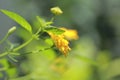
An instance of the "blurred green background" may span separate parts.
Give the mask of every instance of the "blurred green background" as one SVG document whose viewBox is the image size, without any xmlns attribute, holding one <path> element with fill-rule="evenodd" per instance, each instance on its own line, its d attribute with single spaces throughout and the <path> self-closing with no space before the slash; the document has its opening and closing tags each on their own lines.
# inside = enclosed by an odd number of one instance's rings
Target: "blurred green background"
<svg viewBox="0 0 120 80">
<path fill-rule="evenodd" d="M 80 39 L 75 41 L 75 40 L 70 42 L 70 45 L 72 49 L 68 56 L 65 58 L 64 56 L 58 55 L 56 54 L 61 54 L 56 51 L 52 49 L 47 50 L 40 52 L 36 54 L 31 54 L 21 55 L 21 56 L 17 58 L 19 62 L 14 62 L 8 59 L 4 58 L 3 57 L 0 61 L 0 67 L 4 66 L 9 68 L 7 70 L 3 71 L 0 72 L 0 80 L 13 80 L 120 80 L 120 0 L 0 0 L 0 9 L 6 9 L 15 12 L 19 14 L 28 20 L 33 26 L 37 27 L 35 16 L 40 16 L 46 19 L 46 20 L 50 20 L 52 16 L 51 12 L 49 11 L 51 7 L 58 6 L 63 10 L 64 14 L 60 15 L 61 16 L 56 17 L 54 25 L 56 25 L 59 27 L 64 27 L 73 29 L 77 29 Z M 4 15 L 5 14 L 0 13 L 0 40 L 3 37 L 9 28 L 15 25 L 17 25 L 18 29 L 15 34 L 14 34 L 8 39 L 12 42 L 16 43 L 20 43 L 28 39 L 29 39 L 29 35 L 23 30 L 19 29 L 19 25 L 17 24 L 9 18 Z M 46 47 L 46 45 L 42 40 L 40 41 L 35 41 L 25 48 L 26 49 L 21 50 L 21 53 L 25 51 L 33 50 L 39 48 L 43 49 L 42 48 Z M 0 53 L 3 49 L 3 46 L 4 45 L 0 46 Z"/>
</svg>

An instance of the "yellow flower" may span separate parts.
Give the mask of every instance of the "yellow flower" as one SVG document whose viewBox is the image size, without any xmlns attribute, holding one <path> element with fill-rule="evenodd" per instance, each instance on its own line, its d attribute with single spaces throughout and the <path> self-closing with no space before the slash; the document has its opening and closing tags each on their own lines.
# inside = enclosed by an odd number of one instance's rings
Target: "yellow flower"
<svg viewBox="0 0 120 80">
<path fill-rule="evenodd" d="M 77 31 L 72 29 L 60 28 L 61 29 L 65 31 L 63 34 L 64 35 L 66 39 L 71 40 L 77 40 L 79 37 Z"/>
<path fill-rule="evenodd" d="M 68 40 L 73 40 L 73 39 L 76 40 L 77 39 L 80 37 L 78 35 L 76 30 L 72 30 L 72 29 L 60 28 L 61 30 L 64 30 L 65 32 L 59 35 L 55 34 L 51 32 L 48 32 L 49 35 L 51 36 L 52 39 L 53 39 L 53 41 L 54 41 L 55 45 L 59 49 L 60 52 L 62 52 L 64 55 L 67 56 L 68 52 L 72 49 L 69 47 L 69 42 L 66 39 L 68 39 Z M 65 39 L 65 38 L 67 38 Z"/>
<path fill-rule="evenodd" d="M 53 14 L 58 15 L 62 14 L 64 12 L 58 7 L 54 7 L 49 10 L 53 13 Z"/>
<path fill-rule="evenodd" d="M 71 49 L 68 45 L 69 45 L 69 43 L 66 39 L 65 40 L 63 35 L 57 35 L 49 32 L 49 34 L 53 40 L 55 44 L 55 46 L 60 50 L 58 51 L 62 52 L 66 57 L 68 53 Z"/>
</svg>

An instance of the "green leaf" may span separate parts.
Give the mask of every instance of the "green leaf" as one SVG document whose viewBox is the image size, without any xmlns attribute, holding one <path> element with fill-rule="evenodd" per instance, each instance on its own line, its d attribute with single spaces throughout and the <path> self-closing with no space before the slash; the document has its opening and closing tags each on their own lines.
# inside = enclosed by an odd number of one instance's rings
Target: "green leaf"
<svg viewBox="0 0 120 80">
<path fill-rule="evenodd" d="M 40 18 L 42 17 L 37 16 L 36 17 L 39 22 L 41 27 L 45 27 L 46 25 L 46 21 L 45 23 L 44 19 Z"/>
<path fill-rule="evenodd" d="M 0 65 L 1 63 L 2 67 L 0 67 L 0 71 L 7 70 L 9 68 L 9 64 L 6 58 L 2 58 L 4 59 L 0 59 Z"/>
<path fill-rule="evenodd" d="M 50 25 L 54 23 L 50 21 L 45 23 L 47 24 L 45 25 Z"/>
<path fill-rule="evenodd" d="M 17 68 L 16 67 L 13 67 L 9 68 L 6 72 L 9 76 L 9 78 L 13 78 L 17 77 Z M 5 80 L 7 80 L 6 78 Z"/>
<path fill-rule="evenodd" d="M 52 24 L 54 23 L 50 21 L 48 22 L 47 22 L 42 18 L 38 16 L 36 16 L 37 19 L 41 27 L 45 27 Z"/>
<path fill-rule="evenodd" d="M 65 31 L 55 27 L 49 27 L 45 28 L 45 30 L 46 32 L 50 32 L 54 34 L 59 35 L 65 32 Z"/>
<path fill-rule="evenodd" d="M 19 24 L 24 28 L 31 33 L 32 33 L 32 29 L 30 24 L 22 17 L 19 15 L 13 12 L 7 10 L 3 10 L 2 8 L 1 12 L 8 16 Z"/>
<path fill-rule="evenodd" d="M 55 45 L 53 44 L 53 40 L 50 38 L 49 38 L 45 40 L 45 44 L 46 43 L 50 46 L 51 46 Z"/>
</svg>

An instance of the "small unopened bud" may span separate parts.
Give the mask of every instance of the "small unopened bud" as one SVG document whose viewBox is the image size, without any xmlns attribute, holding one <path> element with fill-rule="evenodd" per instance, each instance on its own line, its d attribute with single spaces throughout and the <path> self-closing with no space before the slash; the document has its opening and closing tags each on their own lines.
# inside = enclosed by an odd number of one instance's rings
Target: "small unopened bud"
<svg viewBox="0 0 120 80">
<path fill-rule="evenodd" d="M 10 28 L 8 31 L 8 33 L 9 35 L 13 33 L 16 29 L 15 25 L 14 27 Z"/>
<path fill-rule="evenodd" d="M 64 12 L 58 7 L 54 7 L 49 10 L 53 13 L 53 14 L 58 15 L 62 14 Z"/>
</svg>

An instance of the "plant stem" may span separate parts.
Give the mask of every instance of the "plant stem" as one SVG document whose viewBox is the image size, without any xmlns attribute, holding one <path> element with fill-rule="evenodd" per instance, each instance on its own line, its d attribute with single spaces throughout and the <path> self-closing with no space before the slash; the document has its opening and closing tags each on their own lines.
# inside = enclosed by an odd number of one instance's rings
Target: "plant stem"
<svg viewBox="0 0 120 80">
<path fill-rule="evenodd" d="M 4 52 L 0 54 L 0 58 L 5 56 L 10 53 L 7 52 Z"/>
<path fill-rule="evenodd" d="M 2 68 L 0 68 L 0 72 L 6 70 L 8 68 L 4 67 Z"/>
<path fill-rule="evenodd" d="M 29 44 L 34 38 L 32 35 L 32 38 L 31 38 L 27 41 L 21 45 L 14 49 L 13 48 L 13 52 L 17 51 Z M 4 52 L 0 54 L 0 58 L 5 56 L 9 54 L 9 52 Z M 6 38 L 5 37 L 5 39 L 6 39 Z"/>
<path fill-rule="evenodd" d="M 29 44 L 34 38 L 33 36 L 32 38 L 31 38 L 27 41 L 21 45 L 14 49 L 13 48 L 13 52 L 17 51 Z"/>
<path fill-rule="evenodd" d="M 1 39 L 0 44 L 4 42 L 8 37 L 10 35 L 6 34 L 2 40 Z"/>
<path fill-rule="evenodd" d="M 38 35 L 38 34 L 42 29 L 41 28 L 41 26 L 35 34 Z"/>
</svg>

